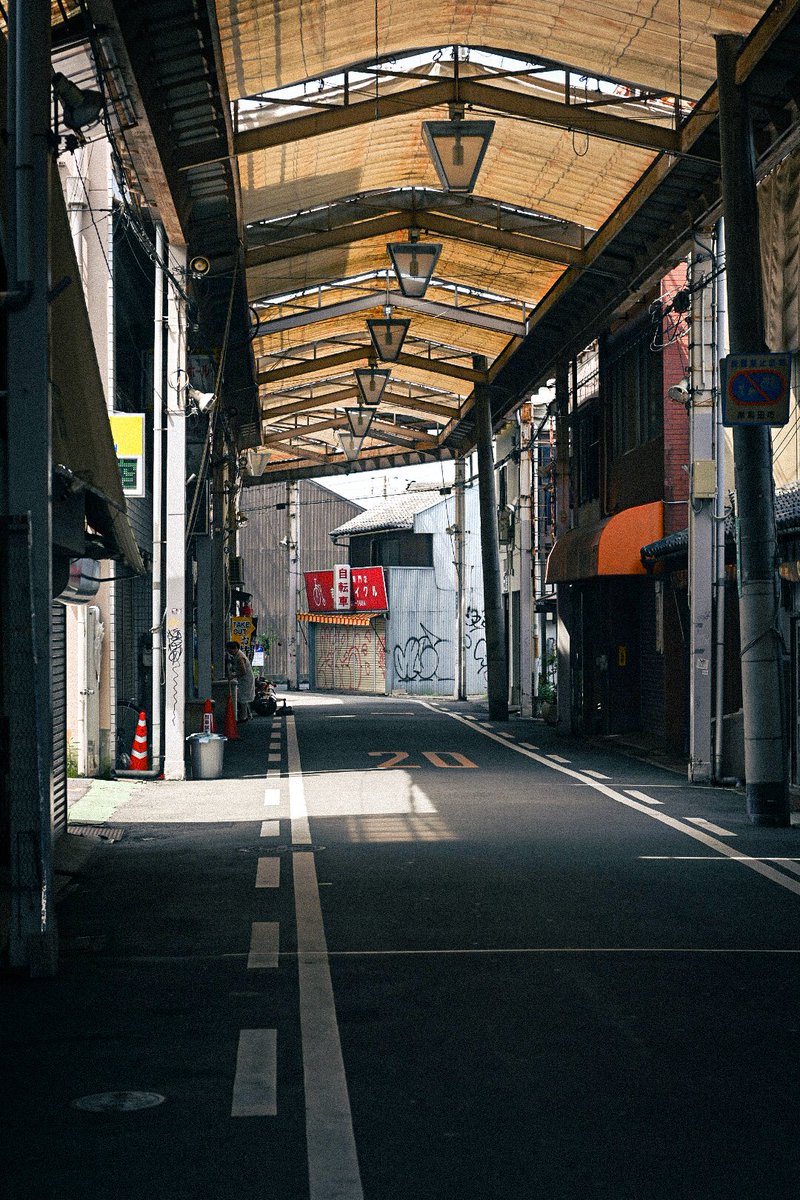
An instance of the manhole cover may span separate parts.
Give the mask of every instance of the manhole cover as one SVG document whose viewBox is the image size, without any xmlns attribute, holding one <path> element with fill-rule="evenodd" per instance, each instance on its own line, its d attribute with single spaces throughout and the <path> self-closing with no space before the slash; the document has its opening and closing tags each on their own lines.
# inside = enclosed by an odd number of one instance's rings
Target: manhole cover
<svg viewBox="0 0 800 1200">
<path fill-rule="evenodd" d="M 116 1091 L 82 1097 L 71 1102 L 72 1107 L 83 1111 L 96 1112 L 127 1112 L 156 1107 L 165 1101 L 165 1096 L 156 1093 L 135 1091 Z"/>
</svg>

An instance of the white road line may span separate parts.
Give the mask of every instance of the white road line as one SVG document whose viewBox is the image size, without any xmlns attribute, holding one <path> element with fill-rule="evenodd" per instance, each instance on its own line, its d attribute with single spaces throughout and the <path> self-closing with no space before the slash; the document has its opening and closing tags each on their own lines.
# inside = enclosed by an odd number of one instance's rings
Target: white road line
<svg viewBox="0 0 800 1200">
<path fill-rule="evenodd" d="M 605 780 L 610 778 L 609 776 L 597 771 L 583 768 L 582 773 L 591 777 L 595 779 Z"/>
<path fill-rule="evenodd" d="M 254 1116 L 273 1116 L 277 1114 L 277 1033 L 275 1029 L 240 1030 L 231 1112 L 231 1117 Z"/>
<path fill-rule="evenodd" d="M 534 745 L 527 742 L 520 742 L 519 745 L 524 748 L 530 750 L 537 750 L 539 749 L 538 745 Z"/>
<path fill-rule="evenodd" d="M 711 861 L 723 863 L 747 861 L 780 863 L 788 870 L 800 873 L 800 860 L 777 856 L 761 856 L 737 855 L 731 858 L 721 858 L 715 855 L 701 855 L 639 855 L 640 859 L 646 861 L 698 861 L 707 862 Z"/>
<path fill-rule="evenodd" d="M 654 805 L 660 805 L 664 802 L 653 798 L 641 791 L 630 789 L 626 789 L 626 795 L 628 795 L 647 804 Z"/>
<path fill-rule="evenodd" d="M 264 820 L 261 825 L 260 837 L 265 838 L 277 838 L 280 834 L 280 824 L 279 820 Z"/>
<path fill-rule="evenodd" d="M 733 832 L 725 829 L 703 818 L 695 817 L 686 817 L 685 819 L 690 822 L 711 833 L 725 837 L 735 837 L 738 835 Z"/>
<path fill-rule="evenodd" d="M 259 857 L 257 864 L 257 869 L 255 886 L 257 889 L 262 888 L 275 888 L 279 887 L 280 877 L 280 858 L 276 856 L 269 857 Z"/>
<path fill-rule="evenodd" d="M 568 764 L 572 761 L 565 758 L 555 754 L 549 753 L 548 752 L 547 757 L 553 761 L 564 764 Z"/>
<path fill-rule="evenodd" d="M 306 1132 L 310 1200 L 362 1200 L 363 1194 L 353 1131 L 350 1105 L 335 1008 L 314 857 L 312 851 L 293 852 L 293 872 L 297 925 L 299 993 L 306 1114 Z"/>
<path fill-rule="evenodd" d="M 515 737 L 514 733 L 502 731 L 498 731 L 498 736 L 507 739 L 514 739 Z"/>
<path fill-rule="evenodd" d="M 280 805 L 281 799 L 281 794 L 280 789 L 268 788 L 265 790 L 264 801 L 264 806 L 276 806 Z"/>
<path fill-rule="evenodd" d="M 282 757 L 280 753 L 269 753 L 267 761 L 271 764 L 280 763 Z"/>
<path fill-rule="evenodd" d="M 275 922 L 253 922 L 251 932 L 251 941 L 247 965 L 248 969 L 276 969 L 278 965 L 279 943 L 279 924 Z"/>
<path fill-rule="evenodd" d="M 301 767 L 296 727 L 294 716 L 289 715 L 286 719 L 290 814 L 292 831 L 292 844 L 309 845 L 311 840 Z"/>
<path fill-rule="evenodd" d="M 521 754 L 552 770 L 585 783 L 599 793 L 623 805 L 641 813 L 690 837 L 722 855 L 731 858 L 776 884 L 800 897 L 800 880 L 792 879 L 765 863 L 742 855 L 725 843 L 718 840 L 699 828 L 683 822 L 667 814 L 662 814 L 630 797 L 623 794 L 598 781 L 543 756 L 526 750 L 518 743 L 509 743 L 487 730 L 479 730 L 482 734 L 513 751 Z M 475 730 L 476 726 L 457 714 L 441 710 L 447 716 Z M 435 711 L 427 702 L 420 700 L 419 705 Z"/>
</svg>

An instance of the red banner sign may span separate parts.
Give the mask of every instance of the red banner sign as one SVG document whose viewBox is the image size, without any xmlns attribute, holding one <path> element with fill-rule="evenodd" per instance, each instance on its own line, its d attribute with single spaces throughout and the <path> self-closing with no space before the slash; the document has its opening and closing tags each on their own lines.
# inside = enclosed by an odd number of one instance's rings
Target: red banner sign
<svg viewBox="0 0 800 1200">
<path fill-rule="evenodd" d="M 350 611 L 362 611 L 379 612 L 387 610 L 388 606 L 383 567 L 367 567 L 350 569 Z M 308 610 L 312 612 L 333 612 L 338 610 L 334 593 L 334 571 L 322 571 L 304 573 Z"/>
</svg>

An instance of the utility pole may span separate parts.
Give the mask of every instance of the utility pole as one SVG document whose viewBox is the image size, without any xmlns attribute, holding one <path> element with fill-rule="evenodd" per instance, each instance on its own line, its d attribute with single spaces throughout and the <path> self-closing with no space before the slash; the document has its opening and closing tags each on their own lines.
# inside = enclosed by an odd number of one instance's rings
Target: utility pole
<svg viewBox="0 0 800 1200">
<path fill-rule="evenodd" d="M 725 356 L 727 347 L 727 316 L 725 302 L 725 275 L 721 264 L 724 260 L 724 221 L 718 220 L 715 229 L 714 252 L 715 358 L 715 412 L 714 425 L 716 477 L 716 491 L 714 515 L 715 549 L 715 651 L 714 655 L 715 699 L 714 779 L 718 781 L 723 777 L 723 733 L 724 709 L 726 591 L 725 546 L 726 542 L 725 519 L 726 484 L 726 446 L 725 431 L 722 421 L 722 405 L 720 360 Z"/>
<path fill-rule="evenodd" d="M 9 232 L 7 261 L 9 284 L 0 301 L 8 314 L 7 380 L 7 453 L 3 483 L 0 605 L 3 639 L 4 792 L 8 807 L 10 886 L 9 967 L 38 977 L 56 973 L 57 939 L 53 900 L 52 837 L 52 735 L 50 626 L 52 595 L 51 400 L 49 378 L 49 344 L 50 48 L 50 0 L 13 0 L 9 10 L 8 151 Z"/>
<path fill-rule="evenodd" d="M 170 280 L 167 298 L 167 376 L 169 389 L 167 415 L 166 536 L 166 595 L 165 599 L 166 681 L 164 738 L 164 777 L 169 780 L 185 779 L 185 703 L 187 658 L 186 631 L 185 529 L 186 525 L 186 412 L 185 408 L 186 352 L 185 300 Z M 169 260 L 174 278 L 182 278 L 186 265 L 186 247 L 169 247 Z"/>
<path fill-rule="evenodd" d="M 504 622 L 502 600 L 497 509 L 492 442 L 492 421 L 488 390 L 485 384 L 477 383 L 474 390 L 477 444 L 481 543 L 486 637 L 489 717 L 499 721 L 508 721 L 508 688 Z M 473 367 L 475 371 L 486 372 L 488 363 L 484 355 L 473 355 Z"/>
<path fill-rule="evenodd" d="M 287 619 L 288 627 L 287 650 L 287 674 L 290 687 L 297 689 L 299 685 L 299 646 L 297 613 L 300 606 L 300 546 L 299 484 L 297 480 L 288 480 L 287 485 L 287 547 L 289 568 L 288 575 L 288 606 Z"/>
<path fill-rule="evenodd" d="M 454 533 L 455 565 L 457 588 L 457 661 L 455 698 L 464 702 L 467 698 L 465 639 L 466 625 L 465 549 L 465 459 L 461 457 L 455 460 L 455 479 L 454 484 L 455 506 L 455 529 Z"/>
<path fill-rule="evenodd" d="M 713 776 L 711 727 L 712 705 L 712 666 L 713 612 L 712 591 L 714 531 L 713 505 L 716 492 L 716 469 L 713 461 L 714 383 L 713 350 L 714 337 L 713 318 L 713 255 L 695 243 L 690 259 L 689 282 L 691 290 L 689 424 L 690 490 L 689 521 L 690 671 L 690 736 L 689 779 L 698 784 L 710 782 Z"/>
<path fill-rule="evenodd" d="M 777 554 L 771 436 L 769 426 L 735 426 L 734 431 L 734 455 L 737 507 L 741 653 L 747 810 L 750 821 L 755 825 L 784 826 L 790 825 L 786 703 L 778 629 L 779 601 L 776 566 Z M 734 33 L 716 36 L 722 188 L 726 233 L 727 298 L 730 353 L 764 352 L 764 328 L 754 150 L 746 92 L 736 84 L 736 63 L 744 39 Z"/>
<path fill-rule="evenodd" d="M 520 468 L 519 509 L 520 547 L 520 703 L 521 716 L 530 718 L 533 714 L 533 691 L 532 686 L 533 674 L 531 654 L 533 634 L 532 611 L 532 574 L 534 561 L 532 551 L 532 455 L 535 451 L 532 445 L 532 420 L 528 417 L 520 420 L 519 434 L 520 440 Z M 533 401 L 528 406 L 529 411 Z"/>
</svg>

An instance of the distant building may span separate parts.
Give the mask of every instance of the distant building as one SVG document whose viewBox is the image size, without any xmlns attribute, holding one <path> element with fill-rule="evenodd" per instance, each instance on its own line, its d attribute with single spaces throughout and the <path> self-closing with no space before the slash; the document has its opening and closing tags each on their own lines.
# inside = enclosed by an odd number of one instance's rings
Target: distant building
<svg viewBox="0 0 800 1200">
<path fill-rule="evenodd" d="M 360 658 L 378 664 L 372 691 L 452 696 L 456 690 L 458 666 L 458 583 L 456 569 L 456 523 L 454 491 L 423 488 L 410 490 L 333 528 L 330 536 L 340 546 L 348 545 L 350 567 L 383 566 L 388 594 L 388 616 L 375 618 L 369 626 L 337 625 L 331 622 L 309 623 L 313 631 L 312 669 L 316 686 L 365 691 L 353 678 L 352 663 Z M 486 657 L 477 488 L 465 489 L 464 647 L 467 690 L 472 695 L 486 692 Z"/>
</svg>

